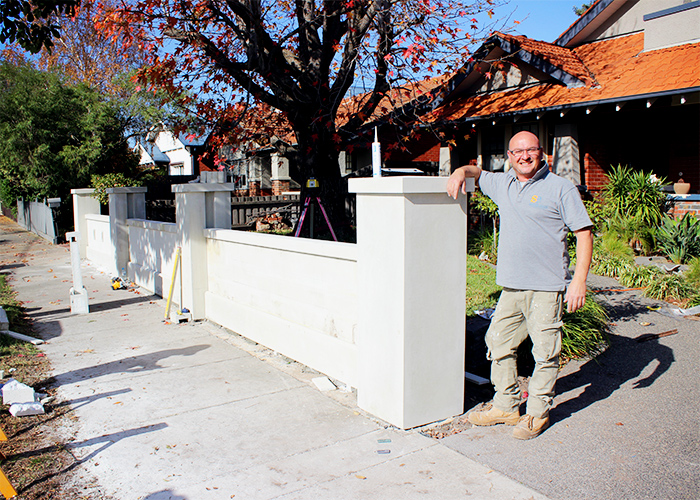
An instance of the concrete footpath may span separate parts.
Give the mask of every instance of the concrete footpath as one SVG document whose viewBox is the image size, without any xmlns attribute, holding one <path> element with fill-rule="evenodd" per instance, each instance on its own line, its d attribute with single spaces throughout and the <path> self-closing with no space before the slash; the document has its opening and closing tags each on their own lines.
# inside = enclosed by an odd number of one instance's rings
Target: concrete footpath
<svg viewBox="0 0 700 500">
<path fill-rule="evenodd" d="M 69 449 L 81 460 L 77 475 L 81 484 L 95 484 L 92 498 L 170 500 L 269 499 L 410 499 L 414 498 L 547 499 L 544 495 L 417 431 L 402 431 L 382 423 L 356 408 L 354 394 L 340 389 L 322 393 L 311 380 L 320 374 L 208 322 L 164 324 L 164 301 L 139 290 L 111 290 L 109 275 L 83 264 L 83 279 L 89 294 L 90 315 L 70 315 L 69 293 L 72 281 L 68 246 L 52 246 L 4 219 L 0 227 L 0 270 L 9 275 L 40 336 L 48 342 L 41 347 L 51 361 L 60 397 L 71 404 L 76 417 Z"/>
</svg>

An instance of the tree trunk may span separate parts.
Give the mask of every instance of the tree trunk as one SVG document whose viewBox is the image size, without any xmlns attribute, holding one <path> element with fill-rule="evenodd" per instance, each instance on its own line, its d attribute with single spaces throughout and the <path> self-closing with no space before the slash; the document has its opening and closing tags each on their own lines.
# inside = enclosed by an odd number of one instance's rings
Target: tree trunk
<svg viewBox="0 0 700 500">
<path fill-rule="evenodd" d="M 317 196 L 319 198 L 334 232 L 339 241 L 354 241 L 354 230 L 351 226 L 351 222 L 346 214 L 347 180 L 340 177 L 339 154 L 334 140 L 336 135 L 333 127 L 321 126 L 314 122 L 305 131 L 297 132 L 298 151 L 295 159 L 301 175 L 301 197 L 302 209 L 306 198 L 310 197 L 313 206 L 313 233 L 310 232 L 311 223 L 308 210 L 302 228 L 301 235 L 307 237 L 313 235 L 314 238 L 333 239 L 332 233 L 329 229 L 323 211 L 316 201 Z M 311 179 L 315 179 L 318 187 L 307 187 L 307 182 Z"/>
</svg>

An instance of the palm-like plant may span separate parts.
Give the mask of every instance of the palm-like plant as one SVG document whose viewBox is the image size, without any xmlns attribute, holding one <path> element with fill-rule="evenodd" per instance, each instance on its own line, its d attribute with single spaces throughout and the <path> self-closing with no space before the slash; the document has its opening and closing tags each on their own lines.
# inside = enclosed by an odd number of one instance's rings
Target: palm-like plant
<svg viewBox="0 0 700 500">
<path fill-rule="evenodd" d="M 679 220 L 665 216 L 656 232 L 656 237 L 657 243 L 662 252 L 673 262 L 679 264 L 685 263 L 691 257 L 696 256 L 700 256 L 700 221 L 691 213 L 687 213 Z"/>
</svg>

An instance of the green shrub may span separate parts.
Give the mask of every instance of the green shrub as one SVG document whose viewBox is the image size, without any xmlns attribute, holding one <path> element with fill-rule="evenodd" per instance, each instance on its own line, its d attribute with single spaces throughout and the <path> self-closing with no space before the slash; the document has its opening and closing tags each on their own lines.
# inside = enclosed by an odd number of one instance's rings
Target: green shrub
<svg viewBox="0 0 700 500">
<path fill-rule="evenodd" d="M 659 274 L 656 278 L 652 280 L 646 288 L 644 294 L 648 297 L 659 300 L 672 301 L 680 303 L 684 305 L 697 294 L 697 289 L 680 274 Z"/>
<path fill-rule="evenodd" d="M 604 259 L 605 258 L 618 258 L 625 259 L 632 262 L 634 258 L 634 252 L 624 240 L 616 233 L 612 231 L 604 231 L 599 237 L 594 239 L 594 253 L 596 258 Z"/>
<path fill-rule="evenodd" d="M 591 272 L 600 276 L 605 276 L 617 279 L 624 271 L 635 265 L 630 259 L 622 257 L 611 257 L 609 258 L 595 258 L 592 263 L 590 268 Z"/>
<path fill-rule="evenodd" d="M 603 305 L 597 302 L 590 293 L 584 306 L 574 313 L 565 312 L 563 316 L 562 355 L 563 359 L 570 359 L 595 356 L 604 348 L 608 341 L 609 323 L 609 317 Z"/>
<path fill-rule="evenodd" d="M 630 167 L 618 165 L 617 167 L 612 166 L 608 174 L 608 182 L 603 190 L 604 203 L 611 215 L 615 215 L 625 218 L 637 219 L 643 224 L 650 226 L 656 226 L 661 219 L 666 205 L 666 196 L 661 187 L 667 181 L 663 178 L 658 178 L 642 171 L 634 171 Z"/>
<path fill-rule="evenodd" d="M 108 188 L 119 187 L 127 187 L 140 186 L 142 185 L 142 181 L 127 177 L 127 176 L 121 173 L 110 173 L 103 175 L 93 175 L 91 179 L 91 185 L 95 190 L 93 196 L 103 205 L 108 204 L 109 199 L 106 191 Z"/>
<path fill-rule="evenodd" d="M 619 281 L 623 286 L 631 288 L 645 288 L 652 284 L 656 280 L 664 276 L 664 272 L 656 266 L 638 266 L 634 265 L 622 270 L 619 276 Z"/>
<path fill-rule="evenodd" d="M 700 257 L 694 257 L 687 263 L 688 267 L 687 271 L 685 271 L 684 275 L 687 281 L 698 289 L 700 290 Z"/>
<path fill-rule="evenodd" d="M 665 216 L 661 224 L 656 231 L 656 239 L 660 250 L 673 262 L 679 264 L 684 263 L 693 256 L 700 256 L 700 223 L 693 213 L 688 212 L 679 220 Z"/>
<path fill-rule="evenodd" d="M 488 256 L 489 261 L 495 264 L 497 260 L 498 232 L 486 228 L 469 235 L 468 241 L 468 254 L 478 256 L 484 253 Z"/>
</svg>

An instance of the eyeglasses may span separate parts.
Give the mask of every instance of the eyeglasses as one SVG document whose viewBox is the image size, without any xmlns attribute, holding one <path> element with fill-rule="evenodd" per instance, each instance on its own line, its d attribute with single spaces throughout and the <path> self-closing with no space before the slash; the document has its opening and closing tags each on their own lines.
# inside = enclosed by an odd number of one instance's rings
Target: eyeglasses
<svg viewBox="0 0 700 500">
<path fill-rule="evenodd" d="M 508 152 L 512 154 L 514 156 L 518 157 L 522 156 L 525 152 L 527 152 L 529 156 L 533 155 L 538 152 L 543 148 L 539 147 L 531 147 L 533 148 L 522 149 L 508 150 Z"/>
</svg>

